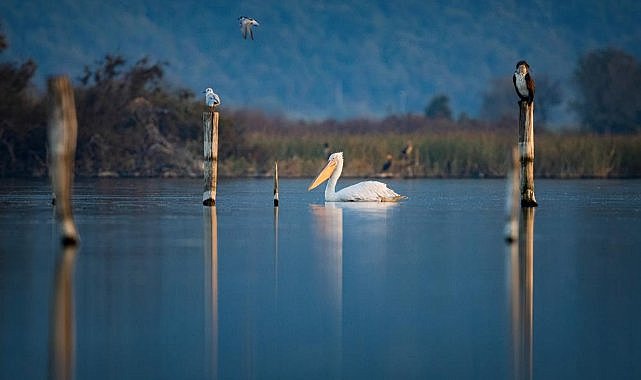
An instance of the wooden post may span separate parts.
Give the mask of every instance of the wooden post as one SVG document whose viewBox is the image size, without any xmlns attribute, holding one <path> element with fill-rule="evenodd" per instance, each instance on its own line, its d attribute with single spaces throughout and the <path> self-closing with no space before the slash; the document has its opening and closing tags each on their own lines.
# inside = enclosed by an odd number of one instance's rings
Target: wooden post
<svg viewBox="0 0 641 380">
<path fill-rule="evenodd" d="M 53 190 L 55 195 L 56 211 L 56 216 L 62 227 L 62 245 L 75 245 L 80 241 L 73 217 L 71 200 L 77 135 L 77 121 L 73 89 L 68 77 L 62 76 L 49 78 L 48 85 L 49 116 L 48 125 L 48 134 L 50 158 L 50 170 Z"/>
<path fill-rule="evenodd" d="M 275 161 L 274 174 L 274 199 L 273 197 L 274 203 L 274 207 L 278 207 L 279 205 L 279 193 L 278 195 L 279 189 L 278 168 L 278 163 L 279 162 Z"/>
<path fill-rule="evenodd" d="M 519 101 L 519 107 L 520 111 L 519 116 L 519 147 L 521 163 L 521 184 L 520 188 L 521 196 L 521 207 L 537 207 L 534 190 L 534 129 L 533 120 L 534 102 L 529 103 L 526 101 Z"/>
<path fill-rule="evenodd" d="M 204 112 L 203 115 L 204 139 L 204 182 L 203 205 L 208 206 L 214 206 L 216 203 L 217 181 L 218 142 L 218 132 L 219 112 Z"/>
<path fill-rule="evenodd" d="M 519 150 L 515 146 L 511 151 L 508 162 L 507 175 L 506 200 L 506 215 L 505 238 L 508 243 L 514 243 L 518 238 L 519 203 Z"/>
</svg>

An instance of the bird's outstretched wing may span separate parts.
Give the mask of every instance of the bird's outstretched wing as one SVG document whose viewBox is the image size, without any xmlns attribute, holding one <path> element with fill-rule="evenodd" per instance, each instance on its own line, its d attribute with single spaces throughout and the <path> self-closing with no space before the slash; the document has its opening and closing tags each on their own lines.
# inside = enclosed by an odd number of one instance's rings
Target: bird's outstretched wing
<svg viewBox="0 0 641 380">
<path fill-rule="evenodd" d="M 240 16 L 238 19 L 240 27 L 241 33 L 244 39 L 246 39 L 248 26 L 247 18 L 244 16 Z"/>
</svg>

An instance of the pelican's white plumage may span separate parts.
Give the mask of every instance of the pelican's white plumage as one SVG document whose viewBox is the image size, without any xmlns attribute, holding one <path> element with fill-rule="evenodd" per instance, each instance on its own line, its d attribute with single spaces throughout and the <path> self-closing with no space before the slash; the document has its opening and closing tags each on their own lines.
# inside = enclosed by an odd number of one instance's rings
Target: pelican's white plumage
<svg viewBox="0 0 641 380">
<path fill-rule="evenodd" d="M 244 16 L 242 16 L 238 18 L 242 35 L 244 39 L 246 39 L 248 34 L 249 34 L 251 39 L 253 40 L 253 32 L 252 27 L 255 26 L 259 26 L 259 25 L 258 21 L 252 18 Z"/>
<path fill-rule="evenodd" d="M 325 202 L 354 202 L 358 201 L 383 202 L 395 202 L 406 199 L 407 197 L 400 195 L 391 189 L 385 184 L 377 181 L 366 181 L 358 183 L 336 191 L 336 184 L 342 172 L 344 160 L 342 151 L 329 156 L 328 163 L 308 188 L 308 191 L 313 189 L 326 180 L 328 180 L 325 192 Z"/>
<path fill-rule="evenodd" d="M 221 101 L 219 95 L 215 93 L 214 92 L 212 88 L 207 88 L 204 90 L 205 96 L 205 102 L 208 107 L 209 107 L 213 110 L 216 106 L 220 105 Z"/>
</svg>

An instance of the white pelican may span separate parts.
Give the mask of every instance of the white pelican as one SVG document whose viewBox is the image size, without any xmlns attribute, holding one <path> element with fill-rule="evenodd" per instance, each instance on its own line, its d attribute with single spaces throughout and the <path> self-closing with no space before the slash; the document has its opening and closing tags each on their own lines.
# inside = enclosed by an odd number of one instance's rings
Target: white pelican
<svg viewBox="0 0 641 380">
<path fill-rule="evenodd" d="M 238 18 L 240 26 L 241 31 L 244 39 L 248 38 L 247 37 L 248 32 L 252 40 L 254 39 L 253 37 L 253 33 L 252 26 L 259 26 L 259 25 L 258 21 L 252 18 L 244 16 L 242 16 Z"/>
<path fill-rule="evenodd" d="M 396 202 L 408 198 L 398 194 L 394 191 L 388 188 L 386 184 L 376 181 L 364 181 L 342 189 L 337 192 L 335 190 L 338 179 L 342 173 L 343 165 L 343 152 L 338 152 L 329 156 L 328 163 L 308 188 L 308 192 L 318 186 L 329 178 L 325 192 L 325 202 L 350 202 L 359 201 L 382 202 Z"/>
<path fill-rule="evenodd" d="M 208 107 L 213 111 L 221 102 L 219 95 L 215 93 L 214 92 L 212 88 L 207 88 L 202 92 L 205 93 L 205 102 Z"/>
</svg>

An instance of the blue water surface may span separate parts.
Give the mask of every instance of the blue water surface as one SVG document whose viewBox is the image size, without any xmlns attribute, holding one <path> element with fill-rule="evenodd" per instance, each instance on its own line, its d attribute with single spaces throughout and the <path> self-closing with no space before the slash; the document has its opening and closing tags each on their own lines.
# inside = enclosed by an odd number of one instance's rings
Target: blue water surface
<svg viewBox="0 0 641 380">
<path fill-rule="evenodd" d="M 505 182 L 501 180 L 388 180 L 389 186 L 410 199 L 398 204 L 324 203 L 322 188 L 307 193 L 308 180 L 284 179 L 280 181 L 280 207 L 273 208 L 271 179 L 222 179 L 218 184 L 217 207 L 202 207 L 202 179 L 99 179 L 75 181 L 73 211 L 81 240 L 78 249 L 62 250 L 47 180 L 4 180 L 0 186 L 0 379 L 40 379 L 67 372 L 79 379 L 202 379 L 219 378 L 296 379 L 519 378 L 566 379 L 641 378 L 641 248 L 641 180 L 537 180 L 535 189 L 539 207 L 520 216 L 520 242 L 505 244 Z M 338 188 L 356 182 L 344 179 Z"/>
</svg>

